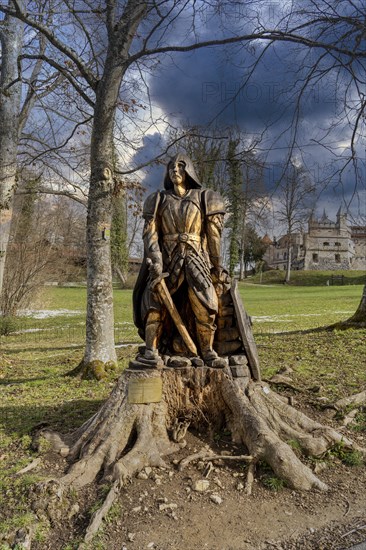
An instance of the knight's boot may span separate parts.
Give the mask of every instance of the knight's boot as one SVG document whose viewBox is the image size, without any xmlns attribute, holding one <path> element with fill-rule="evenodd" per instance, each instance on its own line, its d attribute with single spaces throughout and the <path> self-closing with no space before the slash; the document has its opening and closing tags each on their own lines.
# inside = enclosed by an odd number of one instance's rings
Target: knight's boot
<svg viewBox="0 0 366 550">
<path fill-rule="evenodd" d="M 217 355 L 213 348 L 213 343 L 215 331 L 215 326 L 200 323 L 196 320 L 197 337 L 199 344 L 202 358 L 207 366 L 215 368 L 223 368 L 227 366 L 227 364 L 225 360 Z"/>
<path fill-rule="evenodd" d="M 158 342 L 161 334 L 162 326 L 159 314 L 154 312 L 149 314 L 147 320 L 145 328 L 145 342 L 146 348 L 143 356 L 145 360 L 150 361 L 158 365 L 161 361 L 158 350 Z"/>
</svg>

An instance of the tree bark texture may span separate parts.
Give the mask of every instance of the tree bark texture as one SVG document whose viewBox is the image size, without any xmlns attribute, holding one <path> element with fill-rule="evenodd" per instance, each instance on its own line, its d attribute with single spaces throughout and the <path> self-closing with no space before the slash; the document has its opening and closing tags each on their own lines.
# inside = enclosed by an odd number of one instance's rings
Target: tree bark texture
<svg viewBox="0 0 366 550">
<path fill-rule="evenodd" d="M 301 456 L 321 456 L 330 448 L 338 443 L 361 452 L 366 457 L 366 451 L 358 447 L 331 428 L 314 421 L 287 404 L 286 400 L 273 393 L 265 383 L 252 381 L 248 369 L 242 368 L 239 373 L 233 366 L 222 369 L 185 367 L 175 368 L 137 370 L 129 369 L 122 374 L 109 398 L 95 415 L 69 436 L 58 436 L 43 430 L 43 437 L 57 443 L 58 448 L 70 463 L 69 469 L 60 481 L 62 488 L 72 487 L 77 490 L 97 480 L 110 482 L 111 488 L 103 505 L 92 517 L 86 536 L 86 541 L 92 537 L 118 494 L 119 488 L 145 467 L 166 467 L 166 457 L 181 448 L 188 425 L 202 432 L 210 430 L 212 434 L 225 427 L 230 430 L 234 442 L 245 446 L 248 454 L 243 457 L 250 463 L 247 482 L 251 483 L 257 461 L 265 461 L 279 478 L 283 479 L 289 487 L 300 490 L 326 490 L 327 486 L 300 459 L 288 442 L 296 440 L 296 448 L 301 449 Z M 131 396 L 131 385 L 138 383 L 143 385 L 162 381 L 162 398 L 150 403 L 148 398 L 137 403 Z M 185 458 L 182 462 L 190 461 L 193 457 Z"/>
<path fill-rule="evenodd" d="M 364 286 L 362 295 L 360 303 L 355 313 L 351 318 L 349 322 L 362 326 L 366 326 L 366 283 Z"/>
<path fill-rule="evenodd" d="M 289 238 L 290 242 L 287 248 L 287 253 L 286 272 L 285 281 L 286 283 L 290 282 L 291 272 L 292 253 L 291 236 L 292 236 L 290 233 Z"/>
<path fill-rule="evenodd" d="M 16 181 L 18 134 L 18 121 L 21 98 L 21 79 L 19 62 L 22 46 L 24 24 L 20 20 L 6 16 L 3 24 L 0 28 L 0 36 L 2 55 L 2 62 L 0 78 L 0 205 L 0 297 L 2 291 L 5 263 L 10 231 L 12 212 L 12 204 Z"/>
<path fill-rule="evenodd" d="M 351 328 L 366 328 L 366 283 L 364 286 L 362 295 L 360 303 L 354 315 L 345 321 L 336 324 L 331 326 L 330 328 L 341 328 L 339 329 L 346 328 L 344 329 Z"/>
<path fill-rule="evenodd" d="M 99 370 L 98 378 L 106 374 L 103 365 L 110 366 L 117 361 L 114 339 L 114 325 L 110 233 L 112 218 L 112 203 L 114 188 L 114 146 L 113 137 L 115 118 L 121 83 L 127 67 L 128 52 L 136 30 L 144 15 L 144 3 L 136 0 L 130 0 L 127 4 L 123 15 L 117 24 L 111 25 L 108 48 L 103 75 L 96 88 L 96 96 L 91 143 L 91 175 L 88 202 L 87 231 L 87 299 L 86 344 L 84 359 L 79 367 L 72 372 L 76 374 L 80 374 L 85 377 L 94 376 L 96 363 Z"/>
</svg>

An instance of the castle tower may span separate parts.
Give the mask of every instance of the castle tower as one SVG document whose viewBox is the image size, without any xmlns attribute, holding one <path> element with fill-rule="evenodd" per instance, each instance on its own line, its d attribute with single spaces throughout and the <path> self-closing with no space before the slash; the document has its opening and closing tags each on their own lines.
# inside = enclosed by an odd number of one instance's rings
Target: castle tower
<svg viewBox="0 0 366 550">
<path fill-rule="evenodd" d="M 338 230 L 340 235 L 345 236 L 351 237 L 351 231 L 347 224 L 347 212 L 345 208 L 341 205 L 337 213 L 336 224 Z"/>
<path fill-rule="evenodd" d="M 341 205 L 337 213 L 336 221 L 330 220 L 325 210 L 323 212 L 322 217 L 318 220 L 312 215 L 309 220 L 309 230 L 305 240 L 305 255 L 304 268 L 312 270 L 346 270 L 351 269 L 352 261 L 354 254 L 351 237 L 351 230 L 347 224 L 347 213 Z"/>
</svg>

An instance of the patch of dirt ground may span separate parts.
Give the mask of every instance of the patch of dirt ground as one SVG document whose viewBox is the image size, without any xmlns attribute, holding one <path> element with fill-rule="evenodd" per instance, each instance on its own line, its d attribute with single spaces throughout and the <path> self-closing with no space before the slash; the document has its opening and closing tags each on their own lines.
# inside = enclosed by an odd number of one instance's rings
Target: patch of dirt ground
<svg viewBox="0 0 366 550">
<path fill-rule="evenodd" d="M 319 474 L 320 478 L 330 486 L 328 491 L 298 492 L 285 487 L 268 488 L 273 475 L 264 464 L 258 467 L 251 497 L 245 494 L 246 466 L 238 461 L 219 460 L 214 462 L 211 467 L 202 462 L 191 463 L 182 471 L 178 470 L 177 463 L 180 459 L 202 449 L 204 444 L 200 434 L 187 433 L 187 446 L 177 455 L 172 456 L 165 469 L 148 468 L 123 489 L 116 505 L 92 545 L 82 545 L 78 548 L 116 550 L 244 550 L 280 549 L 285 550 L 315 550 L 347 549 L 366 539 L 366 472 L 364 466 L 345 467 L 337 457 L 318 464 L 318 468 L 324 468 Z M 78 537 L 90 519 L 90 513 L 81 513 L 72 527 L 68 522 L 56 525 L 50 542 L 35 543 L 34 550 L 77 548 L 67 544 Z M 242 454 L 243 450 L 232 445 L 224 434 L 221 439 L 213 443 L 215 452 L 223 454 Z M 79 500 L 82 511 L 87 501 L 92 502 L 96 495 L 89 492 L 84 493 L 84 502 Z M 197 482 L 208 487 L 203 491 L 197 491 Z"/>
</svg>

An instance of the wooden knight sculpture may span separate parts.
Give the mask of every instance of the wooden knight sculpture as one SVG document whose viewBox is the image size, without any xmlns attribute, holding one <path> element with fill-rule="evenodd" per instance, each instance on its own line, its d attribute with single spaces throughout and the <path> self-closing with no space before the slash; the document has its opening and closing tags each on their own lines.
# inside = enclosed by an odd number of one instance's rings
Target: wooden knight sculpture
<svg viewBox="0 0 366 550">
<path fill-rule="evenodd" d="M 155 192 L 148 196 L 144 204 L 143 215 L 145 222 L 143 235 L 144 245 L 144 259 L 134 291 L 134 321 L 146 345 L 137 358 L 135 366 L 162 366 L 164 362 L 169 365 L 170 358 L 185 357 L 192 365 L 224 368 L 232 354 L 243 355 L 252 363 L 254 358 L 255 379 L 259 378 L 256 350 L 247 317 L 236 291 L 231 286 L 229 278 L 221 263 L 220 249 L 225 207 L 222 197 L 211 189 L 203 189 L 190 158 L 183 154 L 178 154 L 168 163 L 164 183 L 164 190 Z"/>
</svg>

